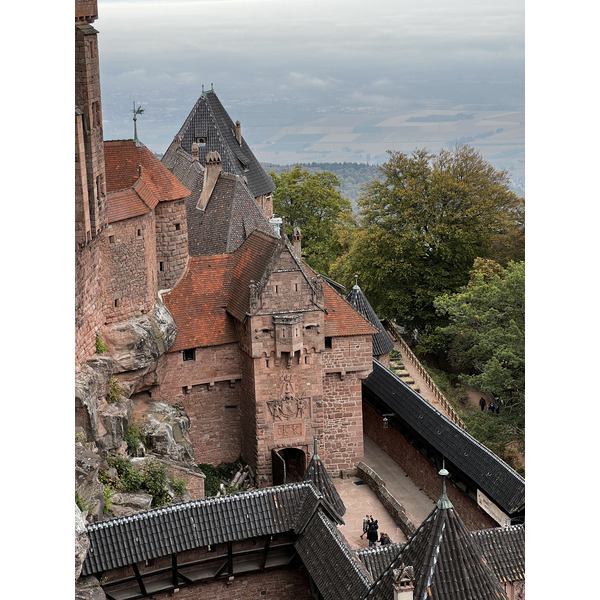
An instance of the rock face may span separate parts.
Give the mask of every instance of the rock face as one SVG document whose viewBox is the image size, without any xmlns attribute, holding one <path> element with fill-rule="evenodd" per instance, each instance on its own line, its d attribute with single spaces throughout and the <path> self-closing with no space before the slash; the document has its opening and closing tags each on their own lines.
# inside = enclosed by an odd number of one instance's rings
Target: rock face
<svg viewBox="0 0 600 600">
<path fill-rule="evenodd" d="M 75 507 L 75 579 L 77 580 L 80 576 L 83 563 L 90 545 L 89 540 L 85 531 L 85 521 L 82 512 L 76 504 Z"/>
<path fill-rule="evenodd" d="M 112 498 L 112 509 L 111 507 L 112 516 L 119 517 L 130 515 L 145 510 L 150 510 L 152 502 L 152 497 L 150 494 L 143 492 L 137 492 L 135 493 L 115 493 Z"/>
<path fill-rule="evenodd" d="M 155 453 L 174 461 L 189 462 L 193 461 L 194 455 L 193 446 L 185 436 L 190 430 L 190 420 L 186 413 L 164 402 L 159 401 L 151 404 L 144 420 L 144 431 L 146 439 L 146 446 Z"/>
<path fill-rule="evenodd" d="M 150 367 L 154 366 L 158 358 L 168 350 L 175 340 L 177 333 L 176 325 L 171 315 L 161 302 L 157 300 L 152 314 L 141 315 L 109 326 L 103 333 L 103 337 L 108 348 L 108 352 L 114 361 L 114 373 L 135 373 L 136 379 L 140 379 L 141 371 L 148 371 Z"/>
</svg>

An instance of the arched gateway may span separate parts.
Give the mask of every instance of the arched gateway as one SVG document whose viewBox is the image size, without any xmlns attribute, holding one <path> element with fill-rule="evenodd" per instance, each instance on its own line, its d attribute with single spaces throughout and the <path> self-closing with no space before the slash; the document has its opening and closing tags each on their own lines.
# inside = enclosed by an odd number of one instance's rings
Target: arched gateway
<svg viewBox="0 0 600 600">
<path fill-rule="evenodd" d="M 273 449 L 272 454 L 273 484 L 278 485 L 303 481 L 306 470 L 306 454 L 302 449 L 290 447 L 288 448 Z"/>
</svg>

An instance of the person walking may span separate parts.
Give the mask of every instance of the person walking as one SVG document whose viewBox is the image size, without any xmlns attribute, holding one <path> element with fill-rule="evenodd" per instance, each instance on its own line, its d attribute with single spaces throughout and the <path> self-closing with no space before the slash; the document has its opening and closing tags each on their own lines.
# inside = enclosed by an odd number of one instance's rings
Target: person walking
<svg viewBox="0 0 600 600">
<path fill-rule="evenodd" d="M 378 524 L 376 519 L 375 521 L 370 523 L 369 528 L 367 534 L 367 538 L 369 542 L 369 548 L 375 547 L 378 540 L 378 534 L 377 532 L 378 528 Z"/>
<path fill-rule="evenodd" d="M 363 519 L 362 529 L 362 533 L 360 536 L 361 539 L 363 539 L 363 536 L 368 532 L 370 520 L 372 519 L 372 515 L 371 518 L 367 513 Z"/>
<path fill-rule="evenodd" d="M 482 396 L 479 401 L 479 405 L 482 412 L 483 411 L 485 410 L 486 402 L 484 398 Z"/>
<path fill-rule="evenodd" d="M 386 532 L 382 532 L 380 539 L 380 541 L 379 539 L 381 545 L 386 545 L 391 543 L 391 539 L 390 538 Z"/>
</svg>

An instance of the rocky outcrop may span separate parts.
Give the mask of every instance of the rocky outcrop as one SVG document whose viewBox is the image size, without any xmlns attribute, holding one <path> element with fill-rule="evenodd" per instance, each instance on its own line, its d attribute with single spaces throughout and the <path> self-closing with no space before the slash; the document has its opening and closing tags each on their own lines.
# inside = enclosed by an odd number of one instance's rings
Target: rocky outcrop
<svg viewBox="0 0 600 600">
<path fill-rule="evenodd" d="M 85 520 L 81 511 L 77 505 L 75 505 L 75 579 L 77 580 L 80 576 L 83 563 L 90 545 L 90 543 L 85 530 Z"/>
<path fill-rule="evenodd" d="M 114 361 L 114 373 L 119 375 L 119 381 L 130 388 L 128 395 L 150 387 L 155 383 L 156 362 L 174 343 L 177 333 L 176 325 L 170 313 L 161 302 L 157 301 L 151 314 L 140 315 L 108 326 L 103 332 L 102 337 L 107 346 L 108 353 Z"/>
<path fill-rule="evenodd" d="M 144 418 L 144 433 L 146 441 L 146 447 L 150 449 L 155 453 L 174 461 L 189 462 L 193 461 L 194 455 L 193 447 L 190 441 L 185 437 L 190 428 L 190 419 L 184 411 L 174 407 L 165 402 L 158 401 L 151 404 Z"/>
<path fill-rule="evenodd" d="M 103 486 L 98 482 L 98 475 L 101 465 L 101 458 L 98 453 L 93 451 L 88 445 L 78 442 L 75 449 L 75 476 L 76 498 L 80 504 L 80 515 L 83 510 L 82 519 L 96 520 L 101 518 L 103 512 L 104 506 Z"/>
<path fill-rule="evenodd" d="M 111 516 L 118 517 L 127 516 L 142 511 L 150 509 L 152 504 L 152 497 L 150 494 L 143 492 L 138 492 L 134 493 L 115 493 L 112 497 Z"/>
<path fill-rule="evenodd" d="M 75 588 L 75 600 L 106 600 L 106 595 L 100 586 L 100 582 L 94 576 L 78 579 Z"/>
</svg>

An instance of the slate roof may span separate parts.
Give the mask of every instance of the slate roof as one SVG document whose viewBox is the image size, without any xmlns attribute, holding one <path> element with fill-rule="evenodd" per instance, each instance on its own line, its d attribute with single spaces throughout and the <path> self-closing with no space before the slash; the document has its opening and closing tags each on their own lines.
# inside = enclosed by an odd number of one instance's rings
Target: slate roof
<svg viewBox="0 0 600 600">
<path fill-rule="evenodd" d="M 364 597 L 373 582 L 369 573 L 333 523 L 324 516 L 322 512 L 317 512 L 295 544 L 296 550 L 302 561 L 319 590 L 324 600 L 339 600 L 360 599 Z"/>
<path fill-rule="evenodd" d="M 401 542 L 397 542 L 389 544 L 378 546 L 374 548 L 362 548 L 356 550 L 357 557 L 361 560 L 375 581 L 377 580 L 390 565 L 394 559 L 398 556 L 406 544 Z"/>
<path fill-rule="evenodd" d="M 393 585 L 392 570 L 402 565 L 413 566 L 415 574 L 414 593 L 414 600 L 509 600 L 505 592 L 484 558 L 480 547 L 474 540 L 451 505 L 449 509 L 436 507 L 377 581 L 365 598 L 371 600 L 388 600 L 393 597 Z"/>
<path fill-rule="evenodd" d="M 88 525 L 86 531 L 91 544 L 82 568 L 82 576 L 88 575 L 203 546 L 293 531 L 297 512 L 311 483 L 295 483 L 255 491 L 198 501 L 176 504 L 94 524 Z"/>
<path fill-rule="evenodd" d="M 199 145 L 199 158 L 201 165 L 205 164 L 206 154 L 211 151 L 217 151 L 221 155 L 224 172 L 235 174 L 246 177 L 251 194 L 255 197 L 272 192 L 275 188 L 273 181 L 264 170 L 246 142 L 242 134 L 242 145 L 238 144 L 235 135 L 235 125 L 213 90 L 202 93 L 178 133 L 181 142 L 176 138 L 167 150 L 163 159 L 166 163 L 172 160 L 172 156 L 180 145 L 183 150 L 190 155 L 192 143 L 203 137 L 206 141 L 205 145 Z"/>
<path fill-rule="evenodd" d="M 218 345 L 232 343 L 237 341 L 235 326 L 226 309 L 229 288 L 230 270 L 234 255 L 224 255 L 190 257 L 185 274 L 174 288 L 163 295 L 163 301 L 173 317 L 177 326 L 178 332 L 174 343 L 168 352 L 177 352 L 185 349 Z"/>
<path fill-rule="evenodd" d="M 348 294 L 346 300 L 379 331 L 373 334 L 373 356 L 378 357 L 387 354 L 394 348 L 394 344 L 384 327 L 359 286 L 356 284 Z"/>
<path fill-rule="evenodd" d="M 523 478 L 496 455 L 463 430 L 458 427 L 437 410 L 378 361 L 373 360 L 373 371 L 363 382 L 363 397 L 368 399 L 370 395 L 380 400 L 387 406 L 386 410 L 392 411 L 432 446 L 453 465 L 471 479 L 482 491 L 508 515 L 512 515 L 524 509 L 525 503 L 525 482 Z"/>
<path fill-rule="evenodd" d="M 521 524 L 508 527 L 473 531 L 471 535 L 481 548 L 488 565 L 501 583 L 506 583 L 525 580 L 525 526 Z"/>
<path fill-rule="evenodd" d="M 329 504 L 336 512 L 341 517 L 346 513 L 346 508 L 333 482 L 316 451 L 315 450 L 307 468 L 305 475 L 305 481 L 312 483 L 317 490 L 322 494 Z"/>
</svg>

